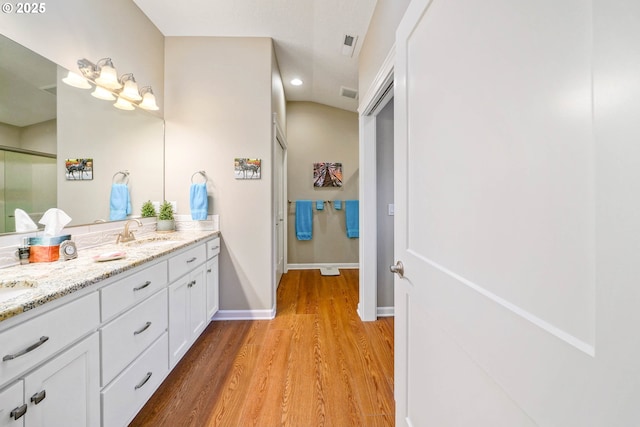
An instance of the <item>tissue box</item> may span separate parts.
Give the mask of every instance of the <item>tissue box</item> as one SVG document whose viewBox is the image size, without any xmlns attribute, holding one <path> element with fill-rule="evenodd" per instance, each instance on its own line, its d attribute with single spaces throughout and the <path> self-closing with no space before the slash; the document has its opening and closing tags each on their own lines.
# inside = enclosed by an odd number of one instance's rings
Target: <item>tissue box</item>
<svg viewBox="0 0 640 427">
<path fill-rule="evenodd" d="M 63 241 L 71 239 L 71 235 L 62 235 L 64 236 L 48 237 L 36 237 L 28 238 L 28 245 L 30 246 L 29 261 L 30 263 L 43 262 L 51 262 L 59 260 L 59 246 Z"/>
</svg>

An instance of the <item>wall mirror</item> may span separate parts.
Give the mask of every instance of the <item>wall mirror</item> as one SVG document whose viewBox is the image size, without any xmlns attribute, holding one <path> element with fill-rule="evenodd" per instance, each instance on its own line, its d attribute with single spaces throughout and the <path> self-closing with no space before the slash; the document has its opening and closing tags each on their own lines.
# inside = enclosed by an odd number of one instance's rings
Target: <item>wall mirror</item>
<svg viewBox="0 0 640 427">
<path fill-rule="evenodd" d="M 68 71 L 5 37 L 0 35 L 0 105 L 0 233 L 15 232 L 14 209 L 24 209 L 37 223 L 45 209 L 57 207 L 65 211 L 72 219 L 71 225 L 87 224 L 108 219 L 110 190 L 113 182 L 122 182 L 123 176 L 117 172 L 127 171 L 133 216 L 138 215 L 142 203 L 147 200 L 160 201 L 164 199 L 164 122 L 158 115 L 142 110 L 124 111 L 113 107 L 114 101 L 99 100 L 90 95 L 93 89 L 83 90 L 61 83 Z M 66 159 L 92 158 L 90 179 L 83 179 L 76 173 L 76 179 L 68 179 Z"/>
</svg>

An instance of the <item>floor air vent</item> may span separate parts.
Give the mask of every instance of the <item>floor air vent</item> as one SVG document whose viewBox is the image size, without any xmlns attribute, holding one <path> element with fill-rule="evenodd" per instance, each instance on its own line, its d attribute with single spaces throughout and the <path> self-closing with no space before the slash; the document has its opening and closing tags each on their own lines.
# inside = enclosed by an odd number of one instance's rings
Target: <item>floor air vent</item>
<svg viewBox="0 0 640 427">
<path fill-rule="evenodd" d="M 336 267 L 321 267 L 320 270 L 322 276 L 339 276 L 340 272 L 338 268 Z"/>
</svg>

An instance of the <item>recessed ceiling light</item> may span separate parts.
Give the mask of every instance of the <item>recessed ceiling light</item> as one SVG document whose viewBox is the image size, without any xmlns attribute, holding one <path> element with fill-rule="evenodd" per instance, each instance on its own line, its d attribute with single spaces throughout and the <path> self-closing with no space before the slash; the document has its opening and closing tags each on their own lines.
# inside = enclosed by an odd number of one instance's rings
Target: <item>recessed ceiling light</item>
<svg viewBox="0 0 640 427">
<path fill-rule="evenodd" d="M 291 80 L 290 83 L 295 86 L 299 86 L 303 84 L 303 82 L 302 80 L 298 78 L 295 78 Z"/>
</svg>

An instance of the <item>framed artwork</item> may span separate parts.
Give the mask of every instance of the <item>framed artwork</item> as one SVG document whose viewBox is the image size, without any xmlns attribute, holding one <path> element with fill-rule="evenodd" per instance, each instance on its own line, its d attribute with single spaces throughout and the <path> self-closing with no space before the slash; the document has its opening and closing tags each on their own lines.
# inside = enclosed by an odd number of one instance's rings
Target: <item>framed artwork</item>
<svg viewBox="0 0 640 427">
<path fill-rule="evenodd" d="M 236 179 L 246 180 L 247 179 L 261 179 L 261 159 L 241 158 L 235 158 L 234 163 L 234 174 Z"/>
<path fill-rule="evenodd" d="M 342 187 L 342 182 L 343 178 L 342 173 L 342 163 L 329 162 L 313 163 L 313 187 Z"/>
<path fill-rule="evenodd" d="M 76 159 L 65 159 L 65 176 L 67 180 L 93 180 L 93 158 L 78 158 Z"/>
</svg>

